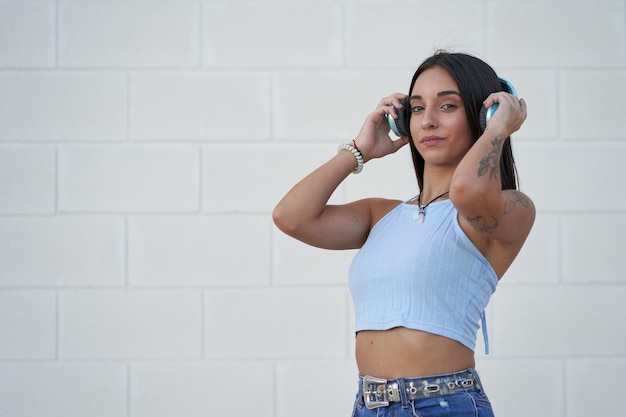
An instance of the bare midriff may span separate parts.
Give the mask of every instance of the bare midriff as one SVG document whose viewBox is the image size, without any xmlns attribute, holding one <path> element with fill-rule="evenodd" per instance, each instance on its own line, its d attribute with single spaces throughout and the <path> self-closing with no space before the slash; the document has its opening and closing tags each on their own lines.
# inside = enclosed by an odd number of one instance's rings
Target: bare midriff
<svg viewBox="0 0 626 417">
<path fill-rule="evenodd" d="M 356 357 L 359 374 L 389 379 L 402 377 L 406 378 L 448 373 L 475 367 L 474 355 L 471 350 L 458 342 L 448 338 L 430 333 L 401 327 L 397 327 L 389 330 L 379 331 L 361 331 L 357 333 L 356 342 Z"/>
</svg>

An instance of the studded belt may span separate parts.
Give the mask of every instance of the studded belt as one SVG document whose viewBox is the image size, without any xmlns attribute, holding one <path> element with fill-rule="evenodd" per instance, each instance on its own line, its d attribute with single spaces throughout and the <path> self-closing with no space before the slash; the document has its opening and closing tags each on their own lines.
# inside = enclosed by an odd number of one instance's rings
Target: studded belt
<svg viewBox="0 0 626 417">
<path fill-rule="evenodd" d="M 402 378 L 391 380 L 367 376 L 360 377 L 361 381 L 362 396 L 365 404 L 368 409 L 374 409 L 387 406 L 392 402 L 402 402 L 402 396 L 401 389 L 406 391 L 406 399 L 411 400 L 476 390 L 481 390 L 479 381 L 472 368 L 463 371 L 447 374 L 428 376 L 417 378 Z"/>
</svg>

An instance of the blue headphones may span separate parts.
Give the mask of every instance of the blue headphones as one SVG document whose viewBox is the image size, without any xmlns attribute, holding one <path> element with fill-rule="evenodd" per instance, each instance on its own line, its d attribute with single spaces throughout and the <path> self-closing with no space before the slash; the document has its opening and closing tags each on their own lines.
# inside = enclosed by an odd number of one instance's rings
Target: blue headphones
<svg viewBox="0 0 626 417">
<path fill-rule="evenodd" d="M 498 102 L 488 108 L 482 107 L 480 111 L 480 116 L 479 118 L 482 131 L 485 130 L 488 122 L 498 108 Z M 518 97 L 517 91 L 513 85 L 507 80 L 503 78 L 499 78 L 501 83 L 509 93 L 517 97 Z"/>
<path fill-rule="evenodd" d="M 410 110 L 408 100 L 401 100 L 403 107 L 401 110 L 395 109 L 399 119 L 395 119 L 388 114 L 386 116 L 391 130 L 398 136 L 410 136 L 410 131 L 408 125 L 408 114 Z M 481 129 L 484 131 L 490 118 L 493 116 L 498 107 L 498 103 L 495 103 L 494 105 L 488 108 L 482 107 L 479 116 Z M 501 84 L 504 90 L 517 97 L 518 95 L 514 86 L 507 80 L 503 78 L 499 78 Z"/>
</svg>

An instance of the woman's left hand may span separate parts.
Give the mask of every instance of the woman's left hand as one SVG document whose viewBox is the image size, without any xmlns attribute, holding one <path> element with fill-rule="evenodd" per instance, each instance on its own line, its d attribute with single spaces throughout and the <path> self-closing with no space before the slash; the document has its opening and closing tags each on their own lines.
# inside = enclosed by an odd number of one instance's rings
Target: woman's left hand
<svg viewBox="0 0 626 417">
<path fill-rule="evenodd" d="M 483 104 L 487 109 L 497 103 L 498 107 L 489 120 L 487 125 L 487 129 L 497 132 L 501 137 L 507 137 L 519 129 L 527 117 L 527 106 L 525 100 L 517 97 L 509 93 L 503 92 L 497 92 L 489 95 Z"/>
</svg>

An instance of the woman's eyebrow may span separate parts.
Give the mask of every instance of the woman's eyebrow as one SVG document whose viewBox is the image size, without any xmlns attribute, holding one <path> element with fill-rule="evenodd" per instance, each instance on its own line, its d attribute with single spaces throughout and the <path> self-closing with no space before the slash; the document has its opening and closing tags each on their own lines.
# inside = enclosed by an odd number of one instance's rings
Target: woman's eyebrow
<svg viewBox="0 0 626 417">
<path fill-rule="evenodd" d="M 458 91 L 452 90 L 445 90 L 438 93 L 437 94 L 438 97 L 440 97 L 448 95 L 456 95 L 460 96 L 460 94 Z M 420 95 L 414 95 L 409 97 L 409 100 L 414 99 L 420 99 L 424 98 Z"/>
</svg>

